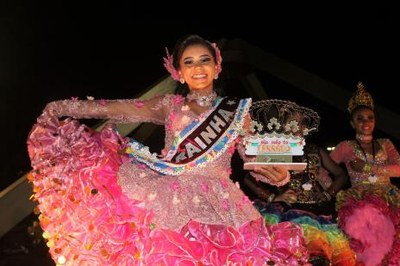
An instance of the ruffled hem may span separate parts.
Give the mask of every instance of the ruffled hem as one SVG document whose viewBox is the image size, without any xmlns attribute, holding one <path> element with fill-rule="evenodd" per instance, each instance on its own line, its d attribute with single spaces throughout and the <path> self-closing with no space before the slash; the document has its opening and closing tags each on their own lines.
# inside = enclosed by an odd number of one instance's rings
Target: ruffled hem
<svg viewBox="0 0 400 266">
<path fill-rule="evenodd" d="M 392 206 L 392 208 L 396 209 L 400 208 L 400 190 L 396 186 L 389 184 L 382 184 L 378 185 L 361 185 L 353 187 L 349 189 L 340 191 L 337 195 L 336 200 L 336 209 L 338 210 L 345 204 L 350 200 L 362 200 L 365 198 L 371 198 L 372 196 L 384 200 L 388 204 Z"/>
<path fill-rule="evenodd" d="M 144 207 L 143 203 L 129 198 L 123 193 L 117 182 L 117 172 L 120 165 L 130 159 L 123 152 L 128 140 L 120 136 L 110 125 L 97 132 L 79 123 L 75 120 L 67 119 L 61 122 L 49 116 L 45 123 L 35 125 L 29 136 L 28 147 L 33 169 L 28 176 L 33 185 L 33 199 L 37 201 L 40 212 L 40 223 L 51 255 L 56 264 L 69 265 L 225 265 L 229 264 L 246 265 L 265 265 L 269 263 L 276 265 L 307 265 L 308 253 L 304 245 L 301 228 L 291 223 L 282 223 L 267 227 L 262 219 L 247 222 L 238 228 L 220 225 L 206 225 L 192 220 L 179 231 L 155 228 L 153 222 L 154 212 Z"/>
<path fill-rule="evenodd" d="M 274 203 L 270 204 L 256 200 L 255 203 L 256 208 L 261 212 L 265 219 L 267 221 L 271 224 L 279 223 L 289 221 L 301 225 L 304 233 L 306 246 L 311 258 L 312 257 L 324 257 L 329 260 L 330 265 L 343 266 L 351 266 L 356 265 L 356 257 L 354 251 L 351 249 L 349 241 L 345 235 L 332 220 L 331 216 L 317 215 L 307 211 L 296 209 L 285 210 L 280 203 Z"/>
</svg>

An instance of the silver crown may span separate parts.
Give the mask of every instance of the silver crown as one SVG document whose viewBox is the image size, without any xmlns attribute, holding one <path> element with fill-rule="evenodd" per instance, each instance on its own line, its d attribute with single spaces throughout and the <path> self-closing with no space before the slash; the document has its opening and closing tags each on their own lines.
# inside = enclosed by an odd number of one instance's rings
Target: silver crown
<svg viewBox="0 0 400 266">
<path fill-rule="evenodd" d="M 307 136 L 310 132 L 317 131 L 319 126 L 320 120 L 318 113 L 311 109 L 303 106 L 300 106 L 293 102 L 275 99 L 270 99 L 266 100 L 254 101 L 250 109 L 250 114 L 253 121 L 252 124 L 252 131 L 260 135 L 273 133 L 278 134 L 298 136 L 302 137 Z"/>
</svg>

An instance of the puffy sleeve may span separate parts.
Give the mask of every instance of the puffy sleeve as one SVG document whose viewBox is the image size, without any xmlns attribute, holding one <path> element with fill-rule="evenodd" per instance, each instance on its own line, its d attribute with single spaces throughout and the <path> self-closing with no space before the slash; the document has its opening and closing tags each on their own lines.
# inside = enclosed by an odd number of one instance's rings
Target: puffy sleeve
<svg viewBox="0 0 400 266">
<path fill-rule="evenodd" d="M 351 151 L 350 146 L 348 142 L 349 141 L 342 141 L 336 146 L 334 150 L 330 152 L 330 156 L 335 162 L 339 164 L 342 163 L 346 163 L 349 159 L 350 161 Z"/>
<path fill-rule="evenodd" d="M 393 143 L 388 139 L 384 139 L 383 142 L 384 149 L 386 150 L 388 161 L 389 164 L 393 164 L 398 165 L 400 166 L 400 157 L 399 153 Z"/>
<path fill-rule="evenodd" d="M 113 122 L 122 123 L 149 122 L 157 124 L 163 124 L 170 111 L 170 109 L 178 103 L 183 101 L 183 97 L 179 95 L 166 94 L 168 95 L 158 96 L 146 100 L 136 99 L 99 100 L 79 100 L 75 99 L 50 102 L 45 108 L 41 118 L 46 117 L 47 114 L 54 116 L 61 117 L 65 116 L 72 117 L 76 119 L 109 119 Z"/>
<path fill-rule="evenodd" d="M 386 152 L 386 161 L 384 165 L 380 165 L 376 167 L 375 171 L 379 174 L 388 175 L 386 176 L 395 177 L 400 177 L 400 157 L 399 153 L 396 148 L 393 144 L 389 139 L 381 139 L 381 144 Z"/>
</svg>

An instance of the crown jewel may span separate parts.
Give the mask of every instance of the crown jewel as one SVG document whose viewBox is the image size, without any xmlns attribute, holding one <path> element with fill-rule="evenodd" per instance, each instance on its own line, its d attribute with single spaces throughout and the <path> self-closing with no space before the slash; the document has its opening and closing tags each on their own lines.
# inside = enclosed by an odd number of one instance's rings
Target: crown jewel
<svg viewBox="0 0 400 266">
<path fill-rule="evenodd" d="M 371 109 L 372 111 L 374 108 L 374 104 L 373 99 L 370 93 L 365 90 L 364 85 L 362 82 L 358 82 L 356 91 L 350 99 L 348 105 L 348 112 L 351 113 L 356 107 L 361 106 L 365 106 Z"/>
</svg>

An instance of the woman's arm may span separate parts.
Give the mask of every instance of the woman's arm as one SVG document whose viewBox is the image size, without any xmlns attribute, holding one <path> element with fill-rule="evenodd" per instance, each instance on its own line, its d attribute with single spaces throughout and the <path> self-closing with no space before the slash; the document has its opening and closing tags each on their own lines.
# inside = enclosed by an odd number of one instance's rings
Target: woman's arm
<svg viewBox="0 0 400 266">
<path fill-rule="evenodd" d="M 351 148 L 347 141 L 343 141 L 336 145 L 336 146 L 334 150 L 329 153 L 330 157 L 338 164 L 344 163 L 350 158 L 348 158 L 351 152 Z"/>
<path fill-rule="evenodd" d="M 394 177 L 400 177 L 400 157 L 399 153 L 393 144 L 389 139 L 384 139 L 382 143 L 384 149 L 385 149 L 387 156 L 387 161 L 385 165 L 373 165 L 371 171 L 379 175 L 380 174 L 387 176 Z"/>
<path fill-rule="evenodd" d="M 146 100 L 134 99 L 112 100 L 79 100 L 75 99 L 50 102 L 44 110 L 44 114 L 59 117 L 67 116 L 79 119 L 83 118 L 88 119 L 111 119 L 112 121 L 124 123 L 145 122 L 152 122 L 158 124 L 163 124 L 170 107 L 174 105 L 176 101 L 183 100 L 182 97 L 174 95 L 163 95 Z"/>
<path fill-rule="evenodd" d="M 320 148 L 319 149 L 319 153 L 321 160 L 322 167 L 330 174 L 333 178 L 334 179 L 332 183 L 326 190 L 326 191 L 331 197 L 335 197 L 337 192 L 344 186 L 349 179 L 349 177 L 346 171 L 338 164 L 334 161 L 333 160 L 326 151 Z"/>
<path fill-rule="evenodd" d="M 271 202 L 275 197 L 275 194 L 270 191 L 262 186 L 261 185 L 261 184 L 250 175 L 248 174 L 246 174 L 244 178 L 244 183 L 249 190 L 259 199 L 263 201 Z"/>
</svg>

